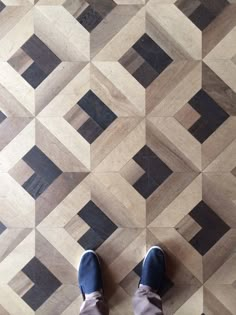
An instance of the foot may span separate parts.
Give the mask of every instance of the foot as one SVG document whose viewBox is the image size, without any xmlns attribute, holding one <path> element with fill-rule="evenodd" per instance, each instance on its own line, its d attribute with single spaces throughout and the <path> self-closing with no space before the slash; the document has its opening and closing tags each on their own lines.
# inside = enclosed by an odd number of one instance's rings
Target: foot
<svg viewBox="0 0 236 315">
<path fill-rule="evenodd" d="M 82 256 L 80 262 L 79 270 L 78 275 L 79 286 L 83 295 L 84 299 L 86 297 L 84 296 L 95 292 L 102 292 L 103 290 L 102 277 L 100 265 L 98 257 L 95 252 L 91 250 L 87 250 Z"/>
<path fill-rule="evenodd" d="M 163 250 L 159 247 L 158 246 L 154 246 L 149 249 L 149 250 L 145 256 L 142 268 L 142 272 L 140 282 L 139 286 L 140 285 L 144 285 L 149 287 L 154 291 L 159 291 L 162 285 L 165 273 L 165 259 Z"/>
</svg>

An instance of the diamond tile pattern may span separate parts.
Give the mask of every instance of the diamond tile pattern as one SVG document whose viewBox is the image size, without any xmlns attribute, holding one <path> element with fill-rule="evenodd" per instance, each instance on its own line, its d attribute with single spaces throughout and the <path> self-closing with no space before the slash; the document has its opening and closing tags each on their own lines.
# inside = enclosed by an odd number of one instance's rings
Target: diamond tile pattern
<svg viewBox="0 0 236 315">
<path fill-rule="evenodd" d="M 5 5 L 1 0 L 0 3 L 0 12 L 3 11 L 3 10 L 6 6 Z"/>
<path fill-rule="evenodd" d="M 190 0 L 176 0 L 175 4 L 183 13 L 187 15 L 190 20 L 202 31 L 213 22 L 213 21 L 222 11 L 225 7 L 229 5 L 229 2 L 226 0 L 213 1 L 197 0 L 192 1 Z"/>
<path fill-rule="evenodd" d="M 97 12 L 90 6 L 88 6 L 77 19 L 80 24 L 88 31 L 91 32 L 102 20 L 103 19 L 98 12 Z"/>
<path fill-rule="evenodd" d="M 2 123 L 6 118 L 6 117 L 3 112 L 0 112 L 0 123 Z"/>
<path fill-rule="evenodd" d="M 107 296 L 112 315 L 133 314 L 131 299 L 139 283 L 142 264 L 147 249 L 154 245 L 160 245 L 165 251 L 167 267 L 166 281 L 160 291 L 164 315 L 235 315 L 235 310 L 236 178 L 236 2 L 232 0 L 88 0 L 79 1 L 60 0 L 0 0 L 0 248 L 0 315 L 67 315 L 78 314 L 82 300 L 77 281 L 77 272 L 79 260 L 85 249 L 94 249 L 101 259 Z"/>
<path fill-rule="evenodd" d="M 34 284 L 32 288 L 27 292 L 23 295 L 22 299 L 34 310 L 36 310 L 55 292 L 61 285 L 60 281 L 36 258 L 33 258 L 22 270 L 30 279 Z"/>
<path fill-rule="evenodd" d="M 164 50 L 160 47 L 146 34 L 144 34 L 133 46 L 133 47 L 140 56 L 142 56 L 147 63 L 152 66 L 153 70 L 154 68 L 159 75 L 172 61 L 172 59 L 166 54 Z"/>
<path fill-rule="evenodd" d="M 213 133 L 215 132 L 217 128 L 221 126 L 222 124 L 229 116 L 207 93 L 201 90 L 189 101 L 189 104 L 200 114 L 200 118 L 189 128 L 189 132 L 198 140 L 202 143 Z"/>
<path fill-rule="evenodd" d="M 21 75 L 33 88 L 37 88 L 42 82 L 61 62 L 61 60 L 34 34 L 29 40 L 27 40 L 21 48 L 26 55 L 31 58 L 33 62 Z M 12 66 L 13 60 L 12 58 L 8 61 Z"/>
<path fill-rule="evenodd" d="M 6 230 L 6 226 L 1 222 L 0 223 L 0 234 L 1 234 Z"/>
<path fill-rule="evenodd" d="M 83 110 L 90 117 L 77 131 L 91 144 L 104 130 L 110 126 L 110 124 L 118 117 L 93 93 L 90 89 L 83 97 L 78 103 L 78 104 Z"/>
<path fill-rule="evenodd" d="M 91 200 L 85 206 L 78 214 L 90 227 L 90 229 L 77 241 L 85 249 L 91 249 L 96 250 L 104 241 L 110 237 L 113 232 L 118 228 Z"/>
<path fill-rule="evenodd" d="M 151 150 L 148 146 L 144 146 L 133 158 L 135 162 L 141 166 L 145 172 L 138 181 L 134 183 L 134 187 L 144 198 L 148 198 L 153 192 L 159 186 L 170 176 L 172 172 L 170 168 L 160 159 Z"/>
<path fill-rule="evenodd" d="M 62 172 L 37 146 L 35 146 L 22 158 L 34 172 L 32 176 L 23 184 L 24 189 L 34 197 L 35 199 L 45 191 L 49 185 L 53 183 L 53 182 Z"/>
<path fill-rule="evenodd" d="M 152 81 L 158 77 L 171 63 L 173 61 L 167 53 L 160 47 L 158 45 L 155 41 L 146 34 L 144 34 L 126 53 L 120 60 L 120 62 L 135 78 L 139 82 L 146 88 L 150 85 Z M 136 63 L 136 67 L 134 69 L 134 59 L 140 59 L 140 57 L 143 59 Z"/>
<path fill-rule="evenodd" d="M 190 240 L 190 244 L 202 255 L 206 254 L 225 234 L 230 228 L 224 221 L 219 218 L 213 210 L 207 206 L 207 204 L 202 201 L 197 205 L 193 209 L 188 215 L 193 218 L 193 220 L 199 224 L 201 228 Z"/>
</svg>

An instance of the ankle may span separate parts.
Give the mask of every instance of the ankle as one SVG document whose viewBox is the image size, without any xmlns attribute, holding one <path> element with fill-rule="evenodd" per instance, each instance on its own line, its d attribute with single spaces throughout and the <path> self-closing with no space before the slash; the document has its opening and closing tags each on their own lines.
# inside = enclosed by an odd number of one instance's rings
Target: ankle
<svg viewBox="0 0 236 315">
<path fill-rule="evenodd" d="M 150 287 L 151 286 L 140 284 L 139 287 L 140 289 L 145 291 L 148 292 L 157 292 L 157 291 Z"/>
<path fill-rule="evenodd" d="M 97 291 L 87 294 L 85 294 L 85 300 L 98 299 L 103 297 L 103 295 L 101 291 Z"/>
</svg>

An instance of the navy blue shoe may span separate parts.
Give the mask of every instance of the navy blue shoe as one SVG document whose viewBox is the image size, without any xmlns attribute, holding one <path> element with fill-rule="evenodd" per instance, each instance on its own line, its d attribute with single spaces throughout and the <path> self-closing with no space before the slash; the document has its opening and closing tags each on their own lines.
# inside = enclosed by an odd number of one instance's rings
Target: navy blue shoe
<svg viewBox="0 0 236 315">
<path fill-rule="evenodd" d="M 85 299 L 85 294 L 89 294 L 98 291 L 102 292 L 103 290 L 102 276 L 99 259 L 95 252 L 91 250 L 87 250 L 82 256 L 80 262 L 78 276 L 79 286 L 83 296 Z"/>
<path fill-rule="evenodd" d="M 162 286 L 165 274 L 165 259 L 163 250 L 159 247 L 158 246 L 154 246 L 149 249 L 149 250 L 146 255 L 143 262 L 142 271 L 140 282 L 139 284 L 145 285 L 151 287 L 151 289 L 155 291 L 159 291 Z"/>
</svg>

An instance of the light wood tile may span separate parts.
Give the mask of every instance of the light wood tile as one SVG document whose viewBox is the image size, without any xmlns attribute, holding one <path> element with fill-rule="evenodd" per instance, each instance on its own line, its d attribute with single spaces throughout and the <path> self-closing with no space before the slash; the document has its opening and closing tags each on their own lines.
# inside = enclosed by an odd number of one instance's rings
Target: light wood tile
<svg viewBox="0 0 236 315">
<path fill-rule="evenodd" d="M 83 299 L 78 284 L 78 263 L 85 249 L 94 249 L 99 256 L 111 315 L 133 315 L 131 299 L 138 286 L 143 258 L 150 246 L 159 245 L 165 250 L 167 275 L 161 293 L 164 315 L 235 315 L 236 171 L 236 0 L 205 1 L 199 0 L 0 0 L 0 315 L 77 315 Z"/>
</svg>

